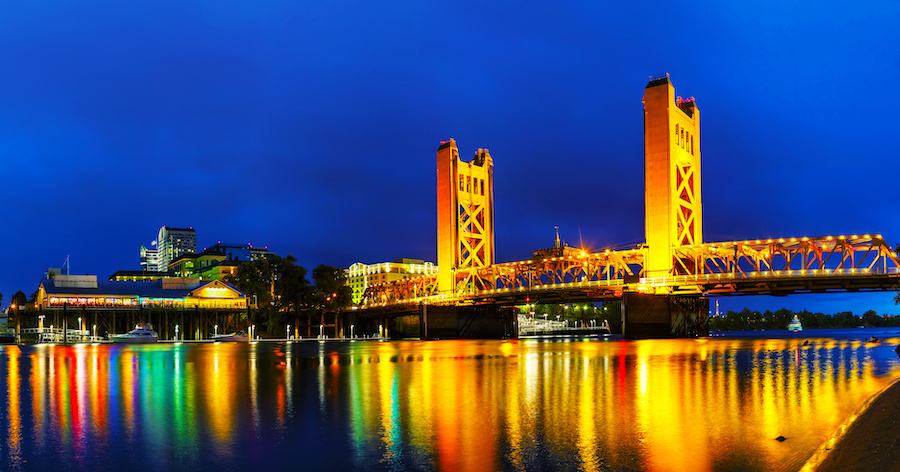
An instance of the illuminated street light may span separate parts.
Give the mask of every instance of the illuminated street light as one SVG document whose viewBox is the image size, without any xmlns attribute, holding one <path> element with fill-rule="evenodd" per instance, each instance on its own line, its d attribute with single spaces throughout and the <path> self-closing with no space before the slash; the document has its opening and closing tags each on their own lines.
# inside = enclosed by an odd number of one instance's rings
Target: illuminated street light
<svg viewBox="0 0 900 472">
<path fill-rule="evenodd" d="M 286 327 L 286 339 L 290 339 L 290 326 L 289 323 Z"/>
</svg>

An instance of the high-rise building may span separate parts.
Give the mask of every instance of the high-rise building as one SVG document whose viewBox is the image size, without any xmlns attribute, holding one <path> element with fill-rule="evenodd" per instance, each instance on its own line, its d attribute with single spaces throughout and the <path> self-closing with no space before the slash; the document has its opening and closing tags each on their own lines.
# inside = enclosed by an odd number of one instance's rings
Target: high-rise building
<svg viewBox="0 0 900 472">
<path fill-rule="evenodd" d="M 158 233 L 157 241 L 158 261 L 157 270 L 162 271 L 167 271 L 169 263 L 185 253 L 197 253 L 196 234 L 194 228 L 173 228 L 162 226 Z"/>
<path fill-rule="evenodd" d="M 148 249 L 141 243 L 140 250 L 140 265 L 141 271 L 147 272 L 148 271 L 158 271 L 158 249 Z"/>
</svg>

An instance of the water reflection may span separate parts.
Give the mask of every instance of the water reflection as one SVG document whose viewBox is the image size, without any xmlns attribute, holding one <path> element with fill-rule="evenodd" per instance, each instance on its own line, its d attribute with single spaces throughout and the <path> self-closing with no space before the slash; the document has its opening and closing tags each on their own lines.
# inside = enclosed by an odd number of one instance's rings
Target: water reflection
<svg viewBox="0 0 900 472">
<path fill-rule="evenodd" d="M 864 400 L 900 375 L 893 348 L 900 339 L 882 337 L 878 344 L 852 339 L 767 339 L 652 340 L 632 342 L 599 340 L 394 342 L 119 346 L 100 345 L 3 347 L 0 355 L 2 391 L 0 468 L 7 470 L 171 470 L 303 467 L 325 470 L 530 470 L 541 469 L 618 470 L 796 470 Z"/>
</svg>

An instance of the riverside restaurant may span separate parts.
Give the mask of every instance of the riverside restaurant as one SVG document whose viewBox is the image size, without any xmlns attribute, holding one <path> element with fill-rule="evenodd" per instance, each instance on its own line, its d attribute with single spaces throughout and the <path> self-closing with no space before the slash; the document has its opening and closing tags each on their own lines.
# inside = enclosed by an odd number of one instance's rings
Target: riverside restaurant
<svg viewBox="0 0 900 472">
<path fill-rule="evenodd" d="M 98 281 L 94 275 L 59 275 L 41 281 L 34 310 L 24 310 L 16 316 L 16 325 L 22 341 L 76 342 L 101 340 L 108 334 L 128 332 L 136 323 L 151 323 L 158 332 L 160 339 L 176 340 L 197 340 L 209 338 L 213 334 L 247 329 L 250 316 L 248 297 L 234 286 L 215 280 L 211 281 L 189 278 L 163 278 L 152 282 L 138 281 Z"/>
</svg>

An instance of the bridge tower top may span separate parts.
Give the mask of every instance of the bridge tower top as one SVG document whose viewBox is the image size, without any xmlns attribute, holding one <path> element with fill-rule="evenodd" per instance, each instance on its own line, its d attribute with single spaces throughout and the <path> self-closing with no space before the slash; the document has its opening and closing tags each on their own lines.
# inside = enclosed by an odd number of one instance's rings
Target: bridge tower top
<svg viewBox="0 0 900 472">
<path fill-rule="evenodd" d="M 645 216 L 646 252 L 644 270 L 647 277 L 694 273 L 693 261 L 676 259 L 674 249 L 680 246 L 697 245 L 702 244 L 701 181 L 700 154 L 700 120 L 699 111 L 693 98 L 684 99 L 675 96 L 675 91 L 667 73 L 650 78 L 644 94 L 645 174 Z"/>
<path fill-rule="evenodd" d="M 461 162 L 455 140 L 442 141 L 437 151 L 437 232 L 438 292 L 453 292 L 477 286 L 479 282 L 475 271 L 467 270 L 491 266 L 495 263 L 493 188 L 493 161 L 488 149 L 478 149 L 471 162 Z"/>
</svg>

